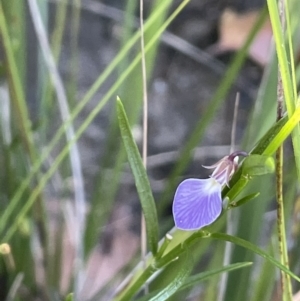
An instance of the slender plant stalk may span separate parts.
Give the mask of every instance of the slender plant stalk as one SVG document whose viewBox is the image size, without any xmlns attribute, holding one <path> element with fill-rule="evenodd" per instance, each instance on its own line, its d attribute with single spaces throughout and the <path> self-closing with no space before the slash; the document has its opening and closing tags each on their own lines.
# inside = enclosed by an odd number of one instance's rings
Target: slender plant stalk
<svg viewBox="0 0 300 301">
<path fill-rule="evenodd" d="M 229 153 L 232 153 L 234 151 L 235 145 L 236 132 L 237 118 L 239 104 L 240 98 L 240 93 L 237 93 L 234 108 L 233 120 L 231 134 L 231 144 Z M 218 294 L 218 300 L 220 301 L 224 300 L 224 299 L 226 288 L 228 277 L 228 273 L 223 273 L 221 277 L 220 282 Z M 226 226 L 226 230 L 227 234 L 233 235 L 234 233 L 234 227 L 233 214 L 232 210 L 229 210 L 227 214 Z M 232 244 L 226 241 L 225 248 L 223 262 L 223 266 L 229 265 L 232 252 Z"/>
<path fill-rule="evenodd" d="M 25 149 L 28 154 L 29 158 L 33 161 L 36 159 L 36 155 L 33 142 L 33 138 L 31 130 L 31 125 L 28 110 L 26 105 L 24 92 L 22 86 L 20 79 L 18 68 L 13 53 L 13 48 L 11 39 L 8 32 L 8 28 L 6 19 L 1 2 L 0 4 L 0 27 L 1 41 L 3 45 L 3 49 L 6 57 L 6 61 L 8 74 L 8 79 L 12 102 L 17 119 L 16 124 L 18 124 L 21 138 L 23 142 Z"/>
<path fill-rule="evenodd" d="M 83 279 L 82 280 L 83 274 L 82 270 L 83 266 L 84 251 L 83 244 L 83 239 L 85 224 L 85 196 L 81 162 L 77 142 L 70 146 L 70 157 L 71 165 L 74 181 L 74 209 L 75 207 L 74 213 L 77 227 L 74 232 L 76 258 L 74 261 L 75 287 L 75 300 L 79 292 Z M 63 84 L 56 66 L 54 57 L 51 50 L 45 29 L 43 25 L 36 0 L 28 0 L 29 9 L 32 17 L 33 22 L 45 61 L 47 67 L 57 95 L 58 104 L 63 122 L 67 122 L 70 118 L 70 115 L 67 98 Z M 69 144 L 75 138 L 75 132 L 73 126 L 71 124 L 65 127 L 66 137 Z"/>
<path fill-rule="evenodd" d="M 276 188 L 277 210 L 277 229 L 279 248 L 280 258 L 280 262 L 289 269 L 288 256 L 286 241 L 285 222 L 284 212 L 283 195 L 283 145 L 281 144 L 276 152 Z M 277 91 L 277 121 L 279 121 L 283 116 L 284 97 L 282 79 L 279 66 L 278 76 Z M 281 282 L 282 298 L 284 301 L 288 301 L 292 300 L 292 294 L 290 278 L 285 272 L 281 271 Z M 284 11 L 283 1 L 281 0 L 279 3 L 279 11 L 281 20 L 282 28 L 284 28 Z"/>
<path fill-rule="evenodd" d="M 13 52 L 12 42 L 9 35 L 5 16 L 1 2 L 0 3 L 0 36 L 5 54 L 8 73 L 8 80 L 12 103 L 15 113 L 16 111 L 15 122 L 19 128 L 22 141 L 31 163 L 34 164 L 37 160 L 37 155 L 33 140 L 33 137 L 31 129 L 31 124 L 23 90 L 19 72 Z M 33 214 L 39 229 L 39 235 L 42 242 L 44 242 L 47 234 L 47 228 L 45 218 L 42 194 L 40 192 L 37 196 L 37 204 L 35 205 Z M 30 185 L 30 181 L 28 181 L 28 185 Z"/>
<path fill-rule="evenodd" d="M 300 105 L 299 100 L 299 98 L 297 102 L 297 85 L 295 68 L 296 64 L 295 63 L 294 52 L 292 40 L 292 33 L 291 22 L 289 14 L 290 10 L 289 3 L 289 1 L 285 1 L 285 13 L 287 32 L 291 34 L 288 35 L 288 44 L 290 61 L 291 73 L 293 89 L 293 93 L 295 105 L 297 107 Z"/>
<path fill-rule="evenodd" d="M 79 69 L 78 60 L 79 62 L 78 47 L 78 39 L 80 27 L 81 5 L 81 0 L 73 0 L 72 10 L 71 15 L 72 13 L 71 26 L 72 30 L 71 31 L 71 42 L 70 40 L 71 48 L 71 56 L 70 63 L 71 77 L 68 86 L 68 95 L 70 95 L 69 100 L 69 104 L 72 108 L 75 107 L 76 101 L 75 102 L 76 97 L 77 77 Z"/>
<path fill-rule="evenodd" d="M 147 147 L 148 125 L 148 106 L 147 83 L 146 67 L 145 48 L 144 37 L 143 4 L 143 0 L 140 0 L 140 24 L 141 36 L 140 40 L 141 44 L 141 53 L 142 57 L 141 58 L 142 72 L 143 94 L 143 138 L 142 155 L 143 163 L 146 170 L 147 168 Z M 146 226 L 144 214 L 142 212 L 141 221 L 141 252 L 142 260 L 144 263 L 144 269 L 146 266 L 147 244 L 146 230 Z M 145 295 L 148 291 L 148 286 L 145 286 Z"/>
</svg>

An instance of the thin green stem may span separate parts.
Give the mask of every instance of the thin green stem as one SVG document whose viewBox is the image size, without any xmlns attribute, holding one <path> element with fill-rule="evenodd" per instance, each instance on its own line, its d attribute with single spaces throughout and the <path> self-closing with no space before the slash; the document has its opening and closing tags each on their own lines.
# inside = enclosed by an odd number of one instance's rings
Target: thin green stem
<svg viewBox="0 0 300 301">
<path fill-rule="evenodd" d="M 3 48 L 5 53 L 7 65 L 8 75 L 8 79 L 11 95 L 12 102 L 16 115 L 17 123 L 19 127 L 24 146 L 31 160 L 34 161 L 36 157 L 31 129 L 31 125 L 25 100 L 25 97 L 20 78 L 17 66 L 14 55 L 11 39 L 8 32 L 8 28 L 4 12 L 2 8 L 2 4 L 0 2 L 0 33 L 2 37 Z"/>
<path fill-rule="evenodd" d="M 126 288 L 125 293 L 118 296 L 113 300 L 116 301 L 120 301 L 131 300 L 132 298 L 147 281 L 158 269 L 154 262 L 153 264 L 151 264 L 145 269 L 141 275 L 134 284 L 127 289 Z"/>
<path fill-rule="evenodd" d="M 161 246 L 160 247 L 156 256 L 157 259 L 160 259 L 164 254 L 164 253 L 166 250 L 169 244 L 173 238 L 172 237 L 168 232 L 165 236 L 165 239 L 163 241 Z"/>
<path fill-rule="evenodd" d="M 144 33 L 144 15 L 143 17 L 144 11 L 144 1 L 140 0 L 140 26 L 141 36 L 140 40 L 141 48 L 141 57 L 142 73 L 143 97 L 143 136 L 142 153 L 143 165 L 147 171 L 147 149 L 148 127 L 148 100 L 147 87 L 146 64 L 145 48 Z M 144 267 L 146 267 L 147 244 L 146 225 L 145 217 L 142 212 L 141 223 L 141 255 L 144 262 Z M 146 284 L 145 289 L 145 295 L 148 291 L 148 287 Z"/>
<path fill-rule="evenodd" d="M 200 231 L 195 233 L 186 240 L 183 244 L 179 244 L 168 253 L 164 256 L 162 258 L 158 258 L 159 252 L 155 257 L 152 262 L 148 260 L 148 266 L 138 278 L 129 286 L 125 289 L 123 293 L 117 296 L 113 301 L 123 301 L 128 300 L 138 292 L 138 291 L 155 272 L 169 264 L 175 260 L 185 252 L 199 239 L 209 237 L 210 233 L 206 231 Z"/>
<path fill-rule="evenodd" d="M 20 78 L 18 67 L 15 60 L 11 37 L 9 36 L 7 23 L 1 2 L 0 2 L 0 34 L 2 38 L 3 46 L 7 65 L 8 81 L 11 94 L 11 99 L 15 114 L 15 122 L 19 128 L 24 147 L 32 164 L 36 163 L 37 155 L 33 140 L 33 137 L 31 129 L 31 124 L 27 107 L 25 96 Z M 36 196 L 38 201 L 34 209 L 33 214 L 38 226 L 42 242 L 44 241 L 47 231 L 43 203 L 41 193 Z M 31 178 L 24 190 L 27 188 L 33 178 Z"/>
</svg>

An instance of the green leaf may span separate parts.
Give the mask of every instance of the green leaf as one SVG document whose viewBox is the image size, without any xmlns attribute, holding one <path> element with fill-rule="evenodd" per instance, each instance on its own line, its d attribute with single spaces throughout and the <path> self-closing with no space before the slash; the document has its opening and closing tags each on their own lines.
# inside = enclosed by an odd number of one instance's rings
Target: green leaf
<svg viewBox="0 0 300 301">
<path fill-rule="evenodd" d="M 284 266 L 278 261 L 267 253 L 250 242 L 237 237 L 222 233 L 212 233 L 210 236 L 211 238 L 230 242 L 243 247 L 255 253 L 269 261 L 270 263 L 286 273 L 299 282 L 300 282 L 300 278 Z"/>
<path fill-rule="evenodd" d="M 246 196 L 237 201 L 231 202 L 228 207 L 228 209 L 230 209 L 238 207 L 259 196 L 260 194 L 258 191 L 257 193 L 253 193 Z"/>
<path fill-rule="evenodd" d="M 16 120 L 16 124 L 19 128 L 23 142 L 25 151 L 27 151 L 32 162 L 36 159 L 36 153 L 33 141 L 33 136 L 31 130 L 31 123 L 28 110 L 21 79 L 19 72 L 21 68 L 17 64 L 12 41 L 8 31 L 10 24 L 7 23 L 5 13 L 2 6 L 2 4 L 0 1 L 0 34 L 4 52 L 6 57 L 7 65 L 8 82 L 9 84 L 11 96 L 11 101 L 13 105 Z"/>
<path fill-rule="evenodd" d="M 72 293 L 70 293 L 66 296 L 65 301 L 73 301 L 74 300 L 73 296 L 74 298 L 74 294 Z"/>
<path fill-rule="evenodd" d="M 138 193 L 140 198 L 141 204 L 145 218 L 147 235 L 151 251 L 154 255 L 157 253 L 158 243 L 158 221 L 156 208 L 150 185 L 145 168 L 144 168 L 140 154 L 137 146 L 132 135 L 126 114 L 124 108 L 120 99 L 118 97 L 117 102 L 117 112 L 119 124 L 120 129 L 122 138 L 126 151 L 129 163 L 133 173 Z"/>
<path fill-rule="evenodd" d="M 251 152 L 251 155 L 257 154 L 270 156 L 273 155 L 278 148 L 285 140 L 291 133 L 295 127 L 300 121 L 300 108 L 297 108 L 293 114 L 290 118 L 286 115 L 272 126 L 267 132 L 260 140 Z M 230 187 L 225 186 L 222 192 L 223 197 L 227 196 L 233 200 L 244 188 L 247 185 L 248 181 L 247 177 L 241 177 L 242 173 L 239 169 L 233 176 L 230 182 Z"/>
<path fill-rule="evenodd" d="M 273 1 L 267 0 L 270 17 L 275 43 L 282 80 L 283 92 L 288 115 L 291 118 L 296 109 L 297 99 L 297 88 L 294 80 L 295 78 L 295 71 L 293 67 L 293 56 L 292 49 L 290 49 L 291 55 L 289 62 L 287 53 L 284 33 L 281 25 L 278 6 L 277 1 Z M 295 163 L 297 168 L 298 180 L 300 180 L 300 128 L 298 123 L 294 128 L 292 135 L 292 140 L 295 158 Z M 288 34 L 291 39 L 291 33 L 289 30 Z M 290 39 L 290 47 L 292 47 Z"/>
<path fill-rule="evenodd" d="M 189 277 L 185 279 L 183 283 L 176 292 L 186 289 L 187 289 L 197 284 L 202 281 L 206 280 L 213 276 L 226 272 L 230 272 L 239 269 L 252 265 L 252 262 L 244 262 L 240 263 L 236 263 L 225 266 L 218 269 L 210 270 L 212 271 L 202 272 L 197 274 Z M 158 290 L 157 290 L 152 293 L 144 297 L 137 300 L 137 301 L 156 300 L 157 299 L 155 299 L 151 299 L 151 296 L 158 296 L 159 292 Z M 158 299 L 157 300 L 166 300 L 164 299 Z M 172 282 L 175 282 L 175 278 L 174 281 Z"/>
<path fill-rule="evenodd" d="M 300 120 L 300 107 L 295 110 L 295 111 L 291 117 L 284 124 L 285 118 L 281 119 L 278 123 L 278 124 L 283 125 L 282 126 L 279 131 L 276 135 L 272 137 L 271 141 L 266 147 L 262 154 L 268 155 L 272 155 L 284 141 L 291 133 L 298 124 Z M 283 120 L 282 124 L 281 120 Z"/>
<path fill-rule="evenodd" d="M 242 174 L 246 176 L 257 176 L 266 174 L 271 173 L 273 173 L 275 169 L 275 163 L 273 157 L 265 155 L 261 155 L 255 154 L 254 155 L 250 155 L 247 157 L 245 159 L 242 166 Z"/>
<path fill-rule="evenodd" d="M 287 56 L 285 44 L 285 40 L 280 20 L 277 2 L 268 0 L 267 2 L 273 31 L 279 65 L 282 78 L 283 89 L 284 91 L 288 115 L 291 116 L 295 109 L 295 102 L 296 104 L 295 98 L 291 75 L 291 72 L 288 61 Z"/>
<path fill-rule="evenodd" d="M 259 271 L 256 270 L 255 272 L 257 276 L 253 286 L 252 285 L 251 292 L 251 299 L 248 301 L 267 300 L 272 300 L 272 295 L 274 287 L 275 279 L 276 279 L 278 274 L 277 274 L 274 266 L 267 261 L 266 261 L 260 265 L 259 270 Z M 272 252 L 273 249 L 272 242 L 269 245 L 269 252 Z"/>
<path fill-rule="evenodd" d="M 184 286 L 187 282 L 186 280 L 190 273 L 191 273 L 193 266 L 193 261 L 189 251 L 186 248 L 186 252 L 183 253 L 184 256 L 182 265 L 178 272 L 178 273 L 169 284 L 163 289 L 159 291 L 156 291 L 137 300 L 140 301 L 162 301 L 166 300 L 176 293 L 179 289 L 180 291 L 183 284 Z"/>
<path fill-rule="evenodd" d="M 204 272 L 188 277 L 184 283 L 179 289 L 180 291 L 188 288 L 193 286 L 199 282 L 203 281 L 215 275 L 217 275 L 225 272 L 229 272 L 252 265 L 252 262 L 241 262 L 243 263 L 238 263 L 232 264 L 222 267 L 221 268 L 205 272 Z"/>
</svg>

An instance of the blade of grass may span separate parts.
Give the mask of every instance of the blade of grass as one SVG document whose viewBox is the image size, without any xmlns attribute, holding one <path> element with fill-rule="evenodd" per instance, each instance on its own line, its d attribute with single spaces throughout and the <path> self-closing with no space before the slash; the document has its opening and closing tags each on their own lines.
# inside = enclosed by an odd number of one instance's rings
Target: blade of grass
<svg viewBox="0 0 300 301">
<path fill-rule="evenodd" d="M 191 256 L 190 251 L 187 250 L 184 254 L 183 262 L 175 275 L 174 277 L 173 275 L 173 280 L 163 289 L 162 290 L 157 292 L 157 291 L 147 295 L 142 298 L 138 299 L 138 301 L 162 301 L 167 300 L 179 290 L 183 289 L 182 288 L 187 282 L 186 280 L 190 273 L 191 273 L 193 266 L 193 260 L 191 260 Z"/>
<path fill-rule="evenodd" d="M 12 48 L 14 55 L 15 61 L 18 68 L 18 73 L 20 82 L 23 90 L 26 91 L 26 61 L 27 57 L 26 46 L 26 13 L 25 1 L 21 2 L 17 0 L 13 0 L 9 1 L 2 1 L 3 10 L 6 17 L 6 23 L 9 24 L 8 28 L 8 33 L 10 37 L 10 41 L 12 42 Z"/>
<path fill-rule="evenodd" d="M 267 261 L 266 261 L 261 265 L 259 273 L 254 283 L 253 288 L 253 293 L 250 300 L 252 301 L 267 300 L 272 300 L 271 295 L 274 288 L 274 285 L 276 276 L 275 267 Z M 273 251 L 272 250 L 272 246 L 269 247 L 269 252 Z M 272 244 L 271 242 L 270 245 Z"/>
<path fill-rule="evenodd" d="M 259 248 L 255 245 L 247 241 L 237 237 L 232 236 L 222 233 L 212 233 L 210 237 L 214 239 L 222 240 L 234 243 L 235 244 L 243 247 L 257 254 L 267 260 L 274 266 L 275 266 L 299 282 L 300 282 L 300 278 L 283 265 L 273 257 L 268 254 L 264 251 Z"/>
<path fill-rule="evenodd" d="M 40 108 L 40 120 L 42 120 L 41 131 L 43 133 L 42 137 L 47 137 L 47 130 L 52 120 L 51 115 L 54 109 L 53 88 L 48 74 L 47 69 L 44 63 L 43 54 L 39 48 L 38 67 L 38 98 L 41 97 Z M 51 47 L 56 64 L 59 60 L 61 51 L 62 42 L 66 21 L 67 10 L 68 6 L 66 1 L 61 1 L 57 4 L 53 32 L 51 38 Z M 44 3 L 38 2 L 40 10 L 43 16 L 44 14 L 41 7 L 42 5 L 48 14 L 49 12 L 48 7 L 48 3 Z M 48 18 L 43 18 L 44 24 L 48 24 Z"/>
<path fill-rule="evenodd" d="M 275 121 L 276 103 L 274 100 L 276 99 L 276 91 L 277 77 L 278 63 L 276 57 L 273 52 L 270 63 L 265 67 L 263 75 L 258 92 L 255 102 L 254 108 L 247 126 L 242 144 L 244 149 L 248 149 L 253 147 L 272 125 Z"/>
<path fill-rule="evenodd" d="M 24 146 L 28 154 L 33 162 L 35 158 L 35 153 L 32 136 L 30 120 L 28 112 L 23 89 L 15 59 L 11 40 L 8 31 L 6 20 L 2 6 L 2 3 L 0 3 L 0 28 L 7 64 L 7 70 L 8 70 L 10 90 L 12 94 L 12 98 L 11 98 L 18 122 L 16 122 L 19 126 Z"/>
<path fill-rule="evenodd" d="M 295 128 L 297 126 L 298 126 L 300 115 L 300 107 L 298 108 L 297 108 L 293 114 L 283 126 L 278 133 L 272 140 L 272 141 L 265 149 L 262 154 L 269 155 L 273 154 L 276 150 L 291 133 Z"/>
<path fill-rule="evenodd" d="M 268 5 L 270 16 L 275 42 L 277 55 L 281 73 L 285 102 L 287 108 L 288 114 L 291 117 L 295 110 L 297 101 L 297 96 L 295 95 L 296 87 L 292 84 L 295 83 L 291 78 L 295 78 L 294 68 L 290 69 L 285 46 L 285 41 L 283 33 L 281 29 L 281 25 L 278 10 L 277 2 L 268 0 Z M 300 180 L 300 130 L 299 125 L 297 125 L 292 135 L 293 149 L 294 147 L 295 162 L 297 167 L 297 171 L 299 182 Z M 293 33 L 288 33 L 291 35 Z M 293 75 L 290 74 L 293 73 Z"/>
<path fill-rule="evenodd" d="M 8 81 L 10 88 L 12 105 L 14 114 L 15 122 L 19 127 L 21 139 L 25 150 L 32 164 L 37 160 L 37 153 L 34 145 L 30 119 L 23 89 L 13 50 L 11 39 L 9 35 L 6 20 L 1 1 L 0 3 L 0 31 L 4 48 L 7 65 L 8 75 Z M 40 232 L 43 237 L 46 237 L 47 233 L 47 227 L 46 227 L 44 210 L 41 193 L 37 195 L 38 201 L 33 212 L 34 218 L 40 227 Z M 7 225 L 3 222 L 3 228 Z M 27 186 L 29 186 L 30 182 L 29 180 Z"/>
<path fill-rule="evenodd" d="M 283 145 L 280 145 L 276 152 L 276 189 L 277 211 L 277 231 L 279 250 L 280 260 L 282 264 L 289 268 L 289 261 L 288 256 L 286 235 L 285 220 L 285 212 L 283 196 Z M 280 71 L 278 71 L 277 96 L 277 121 L 281 119 L 283 115 L 284 98 L 283 89 L 282 76 Z M 281 289 L 282 297 L 284 301 L 292 301 L 292 294 L 291 281 L 290 277 L 283 272 L 281 272 Z M 279 1 L 280 11 L 280 16 L 281 30 L 284 31 L 285 25 L 285 9 L 283 1 Z"/>
<path fill-rule="evenodd" d="M 197 262 L 201 262 L 206 255 L 207 249 L 212 247 L 213 250 L 215 247 L 219 250 L 213 254 L 205 261 L 205 267 L 211 270 L 215 268 L 209 268 L 207 267 L 213 260 L 212 256 L 216 259 L 219 254 L 219 260 L 223 251 L 223 248 L 219 248 L 221 242 L 217 242 L 211 247 L 209 240 L 201 240 L 192 247 L 190 251 L 193 257 L 195 263 Z M 171 264 L 166 266 L 152 282 L 151 280 L 151 290 L 156 291 L 168 285 L 173 279 L 174 275 L 178 270 L 179 263 L 175 261 Z M 225 219 L 220 219 L 216 224 L 215 222 L 212 232 L 216 231 L 217 232 L 222 230 L 225 223 Z M 186 292 L 179 290 L 182 292 L 176 294 L 176 298 L 170 300 L 178 299 L 185 300 Z M 165 249 L 164 255 L 168 253 L 169 247 L 170 244 L 177 240 L 175 235 L 169 243 L 166 250 Z M 191 235 L 194 232 L 184 232 Z M 159 258 L 157 254 L 156 259 L 158 262 Z M 213 300 L 217 298 L 212 299 L 206 299 L 209 300 Z M 220 267 L 221 263 L 217 266 Z M 216 285 L 213 289 L 215 290 Z M 162 247 L 160 243 L 160 248 Z M 159 248 L 159 253 L 161 252 Z M 204 266 L 201 267 L 204 269 Z M 194 267 L 197 268 L 197 266 Z"/>
<path fill-rule="evenodd" d="M 145 50 L 144 15 L 144 1 L 140 0 L 140 25 L 141 37 L 140 41 L 141 51 L 142 79 L 143 97 L 143 131 L 142 154 L 142 158 L 143 166 L 147 172 L 147 165 L 148 143 L 148 104 L 147 81 L 147 74 L 146 63 Z M 147 243 L 146 223 L 145 216 L 142 212 L 141 221 L 141 256 L 144 263 L 144 267 L 146 267 Z M 149 293 L 148 292 L 148 286 L 145 284 L 144 289 L 145 294 Z M 158 219 L 157 222 L 158 224 Z"/>
<path fill-rule="evenodd" d="M 220 273 L 235 271 L 235 270 L 251 266 L 253 262 L 241 262 L 243 263 L 238 263 L 230 264 L 221 268 L 205 272 L 202 272 L 198 274 L 189 277 L 185 282 L 180 288 L 179 290 L 183 290 L 191 287 L 197 284 L 202 281 L 206 280 L 215 275 L 222 274 Z"/>
<path fill-rule="evenodd" d="M 267 260 L 274 266 L 275 266 L 289 275 L 297 281 L 300 282 L 300 278 L 288 269 L 273 257 L 255 245 L 250 242 L 235 236 L 227 235 L 229 234 L 214 232 L 216 233 L 211 233 L 207 231 L 200 231 L 193 233 L 190 237 L 185 240 L 184 245 L 186 247 L 191 247 L 194 243 L 200 239 L 215 239 L 230 242 L 247 249 L 252 252 L 258 255 Z M 168 262 L 183 252 L 182 246 L 178 245 L 171 251 L 161 259 L 161 264 L 164 266 Z"/>
<path fill-rule="evenodd" d="M 76 141 L 69 149 L 73 180 L 75 184 L 74 189 L 75 208 L 74 213 L 76 217 L 76 226 L 74 229 L 76 259 L 73 267 L 75 276 L 75 296 L 78 296 L 80 290 L 82 285 L 82 272 L 84 256 L 83 240 L 85 224 L 85 216 L 86 206 L 84 186 L 81 163 L 78 146 Z M 36 0 L 28 0 L 28 4 L 32 19 L 45 61 L 47 67 L 56 93 L 61 116 L 63 123 L 67 122 L 70 118 L 70 115 L 67 98 L 63 84 L 55 63 L 55 60 L 51 51 L 46 32 L 44 27 Z M 65 128 L 66 136 L 68 143 L 75 140 L 75 131 L 71 123 L 69 126 Z"/>
<path fill-rule="evenodd" d="M 133 173 L 143 212 L 145 218 L 147 235 L 147 239 L 149 242 L 151 252 L 155 255 L 157 253 L 158 233 L 158 222 L 156 209 L 155 204 L 147 174 L 140 155 L 136 144 L 132 135 L 126 114 L 124 108 L 120 99 L 117 99 L 117 108 L 119 124 L 122 138 L 127 154 L 128 160 Z"/>
<path fill-rule="evenodd" d="M 128 0 L 126 4 L 124 19 L 122 26 L 122 34 L 121 43 L 121 48 L 126 47 L 127 41 L 131 39 L 134 34 L 133 32 L 134 26 L 135 10 L 138 3 L 138 1 L 136 0 Z M 126 56 L 119 65 L 118 71 L 120 75 L 129 64 L 129 58 L 130 57 Z M 120 89 L 120 93 L 121 93 L 126 90 L 125 89 L 125 85 L 121 85 L 123 86 Z"/>
<path fill-rule="evenodd" d="M 294 31 L 292 31 L 290 16 L 292 11 L 290 10 L 289 1 L 285 1 L 285 13 L 287 32 L 288 44 L 289 52 L 289 56 L 291 72 L 291 78 L 292 82 L 294 99 L 296 107 L 300 103 L 296 101 L 297 99 L 297 84 L 296 80 L 295 63 L 293 45 L 292 41 L 292 37 L 296 31 L 298 30 L 294 28 Z"/>
<path fill-rule="evenodd" d="M 294 112 L 296 102 L 291 74 L 291 70 L 290 69 L 285 46 L 285 39 L 283 34 L 279 15 L 277 2 L 268 0 L 267 2 L 273 31 L 276 48 L 276 51 L 281 72 L 287 109 L 289 116 Z"/>
<path fill-rule="evenodd" d="M 71 13 L 71 38 L 70 45 L 71 49 L 69 66 L 71 74 L 67 87 L 69 98 L 69 104 L 71 108 L 75 107 L 76 101 L 77 81 L 79 68 L 78 39 L 80 27 L 81 5 L 81 0 L 73 0 L 73 3 Z"/>
</svg>

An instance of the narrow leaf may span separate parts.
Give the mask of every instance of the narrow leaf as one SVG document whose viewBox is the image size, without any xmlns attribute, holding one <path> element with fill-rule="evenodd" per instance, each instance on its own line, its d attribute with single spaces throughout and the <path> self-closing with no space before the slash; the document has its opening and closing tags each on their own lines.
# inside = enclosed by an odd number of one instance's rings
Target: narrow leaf
<svg viewBox="0 0 300 301">
<path fill-rule="evenodd" d="M 279 15 L 278 5 L 276 1 L 272 1 L 268 0 L 267 2 L 273 31 L 276 49 L 282 80 L 283 87 L 288 114 L 290 117 L 295 109 L 295 99 L 292 81 L 291 75 L 291 71 L 289 65 L 285 44 L 285 40 Z"/>
<path fill-rule="evenodd" d="M 117 102 L 117 112 L 119 124 L 120 129 L 122 138 L 126 151 L 129 163 L 133 173 L 137 189 L 140 199 L 142 208 L 145 218 L 146 224 L 147 238 L 149 242 L 150 248 L 154 256 L 157 252 L 158 242 L 158 221 L 156 208 L 150 185 L 145 168 L 144 168 L 140 154 L 137 146 L 132 135 L 126 114 L 124 108 L 120 99 L 118 97 Z"/>
<path fill-rule="evenodd" d="M 74 299 L 74 294 L 72 293 L 70 293 L 66 296 L 65 301 L 73 301 Z"/>
<path fill-rule="evenodd" d="M 184 257 L 184 260 L 178 273 L 168 285 L 162 290 L 158 291 L 154 291 L 154 292 L 139 299 L 137 300 L 140 301 L 162 301 L 167 300 L 179 290 L 181 290 L 182 285 L 183 285 L 188 282 L 186 280 L 189 275 L 191 272 L 193 267 L 193 263 L 192 258 L 187 248 L 187 251 L 182 254 L 186 257 Z"/>
<path fill-rule="evenodd" d="M 184 284 L 180 287 L 179 291 L 186 289 L 195 285 L 199 282 L 203 281 L 211 277 L 225 272 L 229 272 L 252 265 L 252 262 L 244 262 L 240 263 L 237 263 L 228 265 L 221 268 L 205 272 L 200 273 L 189 277 L 185 280 Z"/>
<path fill-rule="evenodd" d="M 298 124 L 300 120 L 300 107 L 295 110 L 295 111 L 291 117 L 289 118 L 287 122 L 283 124 L 283 125 L 279 131 L 276 135 L 276 136 L 271 137 L 273 138 L 269 144 L 262 153 L 266 155 L 271 155 L 275 153 L 275 152 L 278 148 L 291 133 Z M 281 121 L 277 122 L 280 123 L 280 122 Z"/>
<path fill-rule="evenodd" d="M 202 272 L 198 274 L 189 277 L 185 279 L 183 283 L 177 291 L 181 291 L 185 289 L 187 289 L 197 284 L 202 281 L 206 280 L 213 276 L 226 272 L 229 272 L 252 265 L 252 262 L 241 262 L 243 263 L 238 263 L 232 264 L 216 269 L 210 271 Z M 158 290 L 144 297 L 137 300 L 137 301 L 156 300 L 167 300 L 165 299 L 151 299 L 163 292 Z M 175 282 L 176 277 L 173 282 Z"/>
<path fill-rule="evenodd" d="M 276 1 L 267 0 L 270 17 L 275 43 L 282 80 L 283 89 L 285 102 L 288 114 L 290 118 L 295 111 L 297 101 L 295 93 L 294 93 L 297 89 L 293 82 L 292 78 L 295 78 L 295 74 L 291 74 L 294 70 L 294 68 L 291 68 L 292 62 L 288 60 L 288 57 L 285 44 L 285 39 L 280 20 L 279 13 L 278 5 Z M 300 181 L 300 129 L 299 124 L 297 124 L 292 134 L 292 141 L 294 150 L 295 160 L 296 165 L 297 169 L 298 178 Z M 289 32 L 290 37 L 292 32 Z"/>
<path fill-rule="evenodd" d="M 257 193 L 253 193 L 246 196 L 237 201 L 231 202 L 228 207 L 228 209 L 235 208 L 245 204 L 246 203 L 251 200 L 252 200 L 260 195 L 260 194 L 258 191 Z"/>
<path fill-rule="evenodd" d="M 283 271 L 299 282 L 300 282 L 300 278 L 284 266 L 278 261 L 267 253 L 250 242 L 237 237 L 222 233 L 212 233 L 210 237 L 214 239 L 216 239 L 231 242 L 235 244 L 243 247 L 255 253 L 269 261 L 269 262 Z"/>
</svg>

